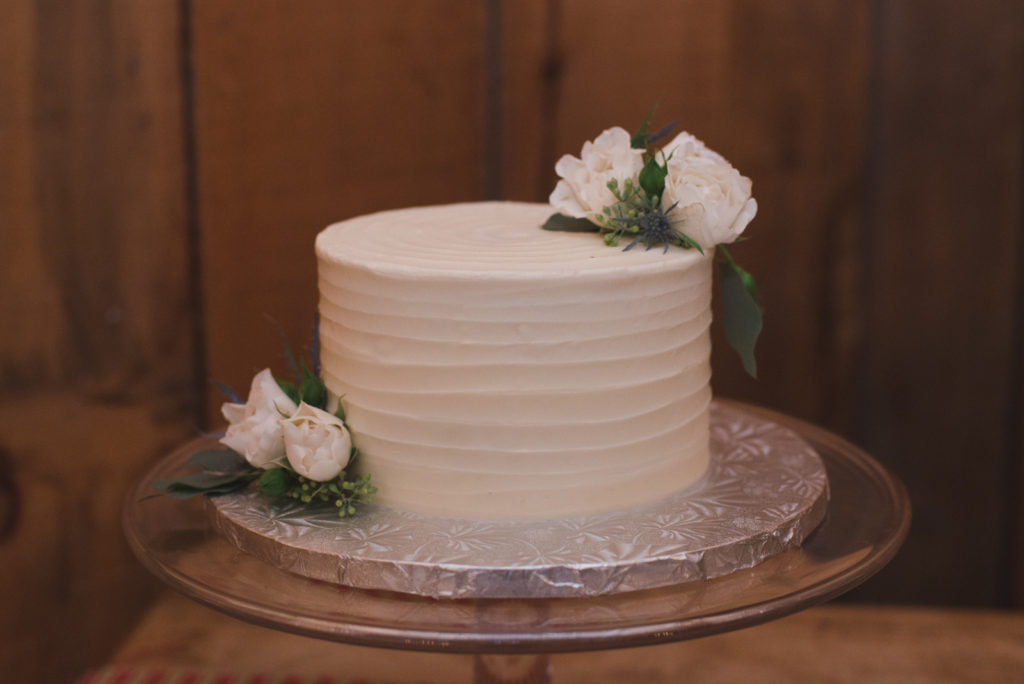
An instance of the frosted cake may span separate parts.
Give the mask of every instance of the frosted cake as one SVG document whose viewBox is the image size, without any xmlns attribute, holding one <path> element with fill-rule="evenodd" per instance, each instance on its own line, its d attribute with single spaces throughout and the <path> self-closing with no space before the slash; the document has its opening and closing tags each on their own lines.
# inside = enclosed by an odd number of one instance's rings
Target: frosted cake
<svg viewBox="0 0 1024 684">
<path fill-rule="evenodd" d="M 681 133 L 658 150 L 645 122 L 635 135 L 614 127 L 583 145 L 580 157 L 563 155 L 555 169 L 560 178 L 546 205 L 496 202 L 404 209 L 359 217 L 329 226 L 315 240 L 319 271 L 321 377 L 332 400 L 340 400 L 362 471 L 371 473 L 378 489 L 377 504 L 430 515 L 482 519 L 550 518 L 597 513 L 650 503 L 691 486 L 703 476 L 709 464 L 710 341 L 712 265 L 719 259 L 726 336 L 754 375 L 753 347 L 762 323 L 751 276 L 736 265 L 723 245 L 734 241 L 757 212 L 750 181 L 691 134 Z"/>
<path fill-rule="evenodd" d="M 592 513 L 645 503 L 684 489 L 699 479 L 707 468 L 712 257 L 690 249 L 624 251 L 608 247 L 596 236 L 540 230 L 553 208 L 549 205 L 494 202 L 396 210 L 359 217 L 330 226 L 315 240 L 319 271 L 322 378 L 330 393 L 340 397 L 362 470 L 372 473 L 379 490 L 374 503 L 427 514 L 473 518 L 540 518 Z"/>
</svg>

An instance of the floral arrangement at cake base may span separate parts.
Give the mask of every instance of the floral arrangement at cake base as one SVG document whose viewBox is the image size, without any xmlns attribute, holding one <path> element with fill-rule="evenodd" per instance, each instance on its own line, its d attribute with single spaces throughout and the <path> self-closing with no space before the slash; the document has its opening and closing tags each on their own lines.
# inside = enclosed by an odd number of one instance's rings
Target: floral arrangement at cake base
<svg viewBox="0 0 1024 684">
<path fill-rule="evenodd" d="M 152 482 L 154 487 L 172 498 L 186 499 L 199 495 L 215 496 L 239 492 L 255 482 L 259 491 L 266 496 L 313 506 L 332 506 L 341 518 L 355 514 L 359 504 L 368 502 L 377 489 L 370 484 L 370 474 L 352 478 L 349 473 L 359 451 L 353 444 L 340 401 L 332 411 L 327 409 L 330 399 L 323 381 L 304 364 L 298 369 L 286 345 L 286 354 L 295 376 L 294 382 L 274 378 L 269 368 L 261 371 L 253 378 L 247 400 L 243 402 L 229 389 L 221 387 L 233 401 L 223 404 L 222 413 L 229 425 L 220 442 L 226 449 L 199 451 L 190 457 L 185 466 L 199 470 L 176 477 Z M 314 368 L 318 367 L 314 345 Z"/>
</svg>

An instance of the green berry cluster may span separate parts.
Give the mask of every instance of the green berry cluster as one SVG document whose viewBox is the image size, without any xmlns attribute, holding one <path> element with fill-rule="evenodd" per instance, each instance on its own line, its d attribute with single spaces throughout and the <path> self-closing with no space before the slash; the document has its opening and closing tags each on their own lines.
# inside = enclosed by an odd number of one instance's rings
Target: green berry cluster
<svg viewBox="0 0 1024 684">
<path fill-rule="evenodd" d="M 296 474 L 295 484 L 287 491 L 286 496 L 306 504 L 329 504 L 337 508 L 339 517 L 344 518 L 356 513 L 356 504 L 368 502 L 377 489 L 370 484 L 370 475 L 366 474 L 354 480 L 346 480 L 347 473 L 343 470 L 335 479 L 325 482 L 318 482 Z"/>
<path fill-rule="evenodd" d="M 648 247 L 664 243 L 666 252 L 669 244 L 688 248 L 695 248 L 702 253 L 701 246 L 683 233 L 675 229 L 668 214 L 674 209 L 674 205 L 667 210 L 661 210 L 659 196 L 650 194 L 630 179 L 626 179 L 621 187 L 616 179 L 611 179 L 606 186 L 616 199 L 616 203 L 603 208 L 602 213 L 597 216 L 605 244 L 611 246 L 617 246 L 624 235 L 631 235 L 635 239 L 624 249 L 629 250 L 640 242 Z"/>
<path fill-rule="evenodd" d="M 642 217 L 654 210 L 653 203 L 632 179 L 626 179 L 621 188 L 617 179 L 613 179 L 608 182 L 607 187 L 617 200 L 615 204 L 604 207 L 602 213 L 596 217 L 601 226 L 601 230 L 605 244 L 616 247 L 624 234 L 637 234 L 641 231 L 639 224 Z"/>
<path fill-rule="evenodd" d="M 357 505 L 369 502 L 377 488 L 371 485 L 369 473 L 349 481 L 346 471 L 342 471 L 334 479 L 324 482 L 315 481 L 298 474 L 286 463 L 280 467 L 263 471 L 258 482 L 260 491 L 269 496 L 291 499 L 303 504 L 312 505 L 332 505 L 337 509 L 339 517 L 344 518 L 355 514 Z"/>
</svg>

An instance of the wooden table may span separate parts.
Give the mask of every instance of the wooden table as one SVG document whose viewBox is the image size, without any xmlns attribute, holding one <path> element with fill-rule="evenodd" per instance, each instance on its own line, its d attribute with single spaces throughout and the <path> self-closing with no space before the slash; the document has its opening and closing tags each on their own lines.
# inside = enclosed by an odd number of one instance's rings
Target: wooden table
<svg viewBox="0 0 1024 684">
<path fill-rule="evenodd" d="M 614 682 L 729 682 L 1024 682 L 1024 612 L 831 604 L 749 629 L 691 641 L 635 649 L 552 655 L 551 661 L 555 683 Z M 163 672 L 162 684 L 175 684 L 177 675 L 198 674 L 194 682 L 220 681 L 304 684 L 318 682 L 471 682 L 474 658 L 468 655 L 403 652 L 345 645 L 286 634 L 240 622 L 169 592 L 156 602 L 93 681 L 156 681 L 152 675 Z M 228 672 L 236 677 L 217 680 Z"/>
</svg>

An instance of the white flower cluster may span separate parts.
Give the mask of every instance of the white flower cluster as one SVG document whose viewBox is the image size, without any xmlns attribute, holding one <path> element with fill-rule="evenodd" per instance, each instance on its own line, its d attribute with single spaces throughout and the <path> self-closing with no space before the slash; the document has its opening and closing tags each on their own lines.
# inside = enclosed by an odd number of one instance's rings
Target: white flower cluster
<svg viewBox="0 0 1024 684">
<path fill-rule="evenodd" d="M 689 133 L 682 132 L 654 154 L 657 161 L 668 160 L 664 191 L 659 203 L 663 211 L 675 206 L 669 218 L 679 219 L 678 229 L 707 250 L 735 241 L 756 214 L 757 204 L 751 195 L 752 183 L 723 158 Z M 604 207 L 614 205 L 617 200 L 607 186 L 610 180 L 616 180 L 621 188 L 628 179 L 636 185 L 643 165 L 644 150 L 631 148 L 631 135 L 625 129 L 614 127 L 603 132 L 593 141 L 584 143 L 580 159 L 566 154 L 557 163 L 555 169 L 561 179 L 548 200 L 560 213 L 577 218 L 586 218 L 596 223 Z"/>
<path fill-rule="evenodd" d="M 348 465 L 352 446 L 351 437 L 343 421 L 334 415 L 305 403 L 295 404 L 276 383 L 269 369 L 264 369 L 253 378 L 246 404 L 224 403 L 222 413 L 229 423 L 225 436 L 219 441 L 243 456 L 253 466 L 265 469 L 278 467 L 286 460 L 298 474 L 315 481 L 324 482 L 334 479 Z"/>
</svg>

